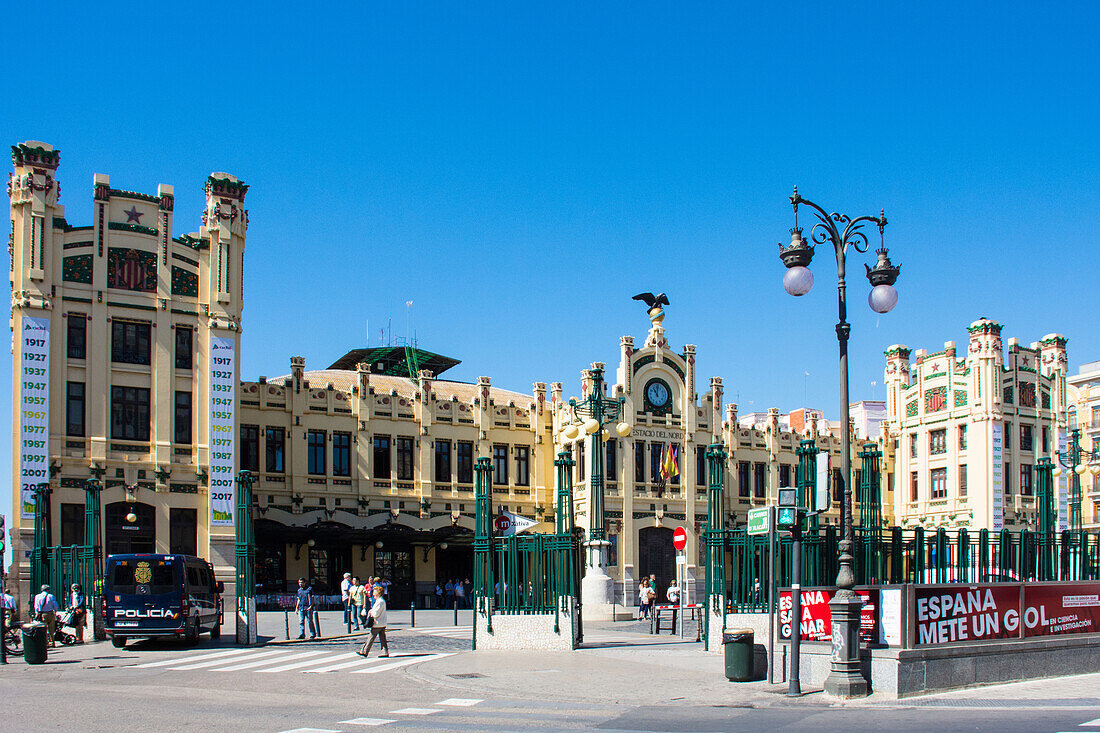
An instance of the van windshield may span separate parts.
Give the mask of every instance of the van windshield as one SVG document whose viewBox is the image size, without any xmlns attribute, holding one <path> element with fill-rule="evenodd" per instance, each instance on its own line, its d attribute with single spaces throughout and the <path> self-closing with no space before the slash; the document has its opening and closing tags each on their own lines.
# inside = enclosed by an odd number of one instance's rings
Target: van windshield
<svg viewBox="0 0 1100 733">
<path fill-rule="evenodd" d="M 112 566 L 108 582 L 112 592 L 120 594 L 160 594 L 178 591 L 179 587 L 176 571 L 176 562 L 172 559 L 151 559 L 149 560 L 127 560 L 115 562 Z"/>
</svg>

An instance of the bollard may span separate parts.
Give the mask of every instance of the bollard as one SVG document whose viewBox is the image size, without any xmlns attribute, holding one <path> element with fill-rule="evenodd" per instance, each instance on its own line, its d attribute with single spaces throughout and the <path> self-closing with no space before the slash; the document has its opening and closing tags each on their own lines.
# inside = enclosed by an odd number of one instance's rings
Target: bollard
<svg viewBox="0 0 1100 733">
<path fill-rule="evenodd" d="M 316 632 L 318 637 L 322 637 L 321 629 L 320 624 L 320 616 L 318 610 L 313 610 L 314 629 Z"/>
<path fill-rule="evenodd" d="M 415 601 L 410 602 L 410 628 L 415 628 Z"/>
<path fill-rule="evenodd" d="M 285 631 L 286 635 L 286 640 L 290 639 L 289 613 L 289 611 L 284 610 Z"/>
<path fill-rule="evenodd" d="M 454 603 L 454 625 L 458 627 L 458 601 L 456 596 Z"/>
<path fill-rule="evenodd" d="M 344 616 L 346 624 L 346 633 L 351 635 L 352 629 L 352 615 L 354 607 L 349 601 L 344 601 Z"/>
</svg>

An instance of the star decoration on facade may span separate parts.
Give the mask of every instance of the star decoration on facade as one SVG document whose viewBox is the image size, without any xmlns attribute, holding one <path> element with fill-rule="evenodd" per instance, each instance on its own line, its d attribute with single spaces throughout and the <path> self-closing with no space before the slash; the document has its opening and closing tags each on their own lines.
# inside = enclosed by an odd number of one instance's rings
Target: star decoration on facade
<svg viewBox="0 0 1100 733">
<path fill-rule="evenodd" d="M 122 212 L 127 215 L 127 223 L 133 222 L 140 224 L 140 217 L 144 214 L 137 211 L 136 206 L 132 206 L 131 210 Z"/>
</svg>

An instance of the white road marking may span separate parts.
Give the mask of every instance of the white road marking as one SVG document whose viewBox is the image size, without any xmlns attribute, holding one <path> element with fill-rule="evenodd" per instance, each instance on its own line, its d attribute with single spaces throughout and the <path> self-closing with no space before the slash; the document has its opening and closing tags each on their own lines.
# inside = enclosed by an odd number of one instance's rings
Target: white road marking
<svg viewBox="0 0 1100 733">
<path fill-rule="evenodd" d="M 417 708 L 411 707 L 392 711 L 390 711 L 391 714 L 408 715 L 429 715 L 443 711 L 433 708 Z"/>
<path fill-rule="evenodd" d="M 270 659 L 261 659 L 257 661 L 251 661 L 226 667 L 215 667 L 210 671 L 221 672 L 236 671 L 269 665 L 273 661 Z M 294 659 L 300 659 L 308 657 L 313 657 L 327 653 L 322 650 L 303 652 L 281 657 L 275 660 L 280 663 Z"/>
<path fill-rule="evenodd" d="M 273 657 L 288 654 L 291 650 L 286 649 L 282 650 L 257 652 L 239 657 L 235 661 L 239 661 Z M 173 667 L 169 667 L 169 669 L 180 671 L 181 670 L 191 670 L 220 665 L 224 661 L 220 659 L 216 659 L 192 664 L 185 664 L 181 666 Z"/>
<path fill-rule="evenodd" d="M 338 730 L 313 728 L 308 727 L 304 728 L 298 728 L 279 732 L 282 733 L 342 733 Z"/>
<path fill-rule="evenodd" d="M 1088 726 L 1093 727 L 1100 726 L 1100 717 L 1091 721 L 1080 724 L 1082 726 Z"/>
<path fill-rule="evenodd" d="M 353 651 L 349 653 L 340 653 L 325 657 L 311 659 L 304 661 L 273 667 L 274 668 L 256 670 L 260 673 L 273 673 L 287 671 L 331 662 L 346 659 L 357 656 Z"/>
<path fill-rule="evenodd" d="M 133 665 L 133 668 L 151 668 L 155 667 L 166 666 L 184 661 L 199 661 L 208 659 L 229 657 L 248 653 L 255 650 L 249 649 L 240 649 L 193 656 L 179 657 L 148 663 Z"/>
<path fill-rule="evenodd" d="M 481 699 L 452 698 L 436 703 L 439 706 L 470 707 L 485 701 Z"/>
<path fill-rule="evenodd" d="M 398 668 L 416 663 L 430 661 L 454 655 L 450 653 L 442 653 L 423 656 L 413 656 L 407 657 L 399 661 L 389 663 L 378 666 L 360 670 L 354 670 L 352 674 L 371 674 Z"/>
<path fill-rule="evenodd" d="M 339 724 L 344 725 L 378 726 L 396 722 L 397 720 L 376 718 L 363 717 L 343 721 L 339 721 Z"/>
<path fill-rule="evenodd" d="M 305 672 L 312 673 L 321 673 L 366 666 L 376 664 L 379 660 L 376 658 L 363 658 L 356 654 L 357 659 L 319 668 L 305 670 Z"/>
</svg>

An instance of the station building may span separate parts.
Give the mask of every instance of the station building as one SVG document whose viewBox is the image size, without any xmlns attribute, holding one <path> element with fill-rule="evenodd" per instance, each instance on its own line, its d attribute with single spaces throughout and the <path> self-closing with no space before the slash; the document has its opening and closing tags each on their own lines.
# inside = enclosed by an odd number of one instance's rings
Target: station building
<svg viewBox="0 0 1100 733">
<path fill-rule="evenodd" d="M 1070 440 L 1076 430 L 1081 452 L 1092 455 L 1100 446 L 1100 360 L 1082 364 L 1078 374 L 1069 376 L 1067 390 L 1069 397 L 1068 428 Z M 1081 489 L 1083 500 L 1082 518 L 1084 527 L 1091 530 L 1100 529 L 1100 463 L 1094 459 L 1088 470 L 1080 475 Z"/>
</svg>

